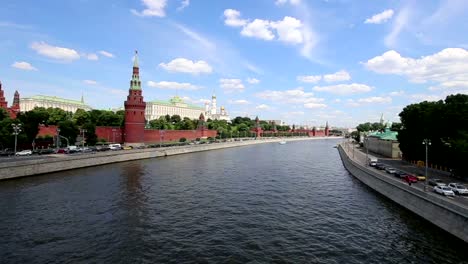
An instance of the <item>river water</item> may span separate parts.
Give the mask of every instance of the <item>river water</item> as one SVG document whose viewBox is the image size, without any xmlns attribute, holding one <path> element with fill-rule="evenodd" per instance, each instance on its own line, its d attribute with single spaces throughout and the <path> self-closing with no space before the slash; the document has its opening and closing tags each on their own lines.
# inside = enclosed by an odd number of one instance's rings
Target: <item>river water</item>
<svg viewBox="0 0 468 264">
<path fill-rule="evenodd" d="M 5 263 L 324 263 L 468 263 L 467 245 L 375 192 L 351 176 L 344 168 L 335 147 L 337 140 L 312 140 L 297 142 L 289 142 L 285 145 L 267 144 L 101 166 L 9 181 L 0 182 L 0 262 Z"/>
</svg>

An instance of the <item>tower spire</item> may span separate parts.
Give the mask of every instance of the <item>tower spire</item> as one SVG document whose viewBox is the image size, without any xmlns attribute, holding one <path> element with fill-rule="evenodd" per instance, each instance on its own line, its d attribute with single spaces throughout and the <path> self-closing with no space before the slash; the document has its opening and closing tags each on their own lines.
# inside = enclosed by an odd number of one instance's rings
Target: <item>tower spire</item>
<svg viewBox="0 0 468 264">
<path fill-rule="evenodd" d="M 139 51 L 135 50 L 134 61 L 134 63 L 133 67 L 135 68 L 139 68 L 138 59 L 138 52 Z"/>
<path fill-rule="evenodd" d="M 138 56 L 138 52 L 139 51 L 135 50 L 134 60 L 133 69 L 132 79 L 130 82 L 130 89 L 133 90 L 141 90 L 141 82 L 139 78 L 139 71 Z"/>
</svg>

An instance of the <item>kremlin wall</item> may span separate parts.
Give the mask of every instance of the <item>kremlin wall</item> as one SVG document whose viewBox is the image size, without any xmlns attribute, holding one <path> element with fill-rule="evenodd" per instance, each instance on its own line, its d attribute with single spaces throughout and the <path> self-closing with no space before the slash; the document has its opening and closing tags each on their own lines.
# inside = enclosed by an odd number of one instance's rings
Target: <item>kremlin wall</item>
<svg viewBox="0 0 468 264">
<path fill-rule="evenodd" d="M 173 141 L 178 141 L 182 138 L 189 140 L 194 140 L 200 138 L 206 138 L 210 137 L 214 138 L 218 135 L 216 130 L 209 130 L 206 128 L 205 117 L 202 110 L 199 117 L 198 126 L 197 130 L 163 130 L 149 129 L 145 128 L 146 121 L 145 114 L 147 104 L 144 100 L 139 73 L 138 56 L 137 51 L 134 60 L 132 76 L 127 98 L 124 102 L 125 116 L 124 127 L 106 127 L 98 126 L 95 131 L 97 138 L 108 142 L 123 143 L 129 146 L 140 146 L 146 144 Z M 19 93 L 15 92 L 13 104 L 9 109 L 5 100 L 3 90 L 0 82 L 0 108 L 6 109 L 12 118 L 16 118 L 16 114 L 20 112 Z M 312 130 L 306 129 L 293 129 L 288 133 L 300 133 L 303 135 L 311 137 L 325 137 L 329 136 L 328 122 L 324 130 L 319 130 L 314 127 Z M 275 125 L 272 131 L 263 131 L 260 125 L 258 117 L 255 120 L 255 127 L 250 131 L 251 135 L 255 135 L 255 137 L 270 136 L 276 136 L 278 132 Z M 38 137 L 50 136 L 54 137 L 57 136 L 57 126 L 40 126 Z"/>
</svg>

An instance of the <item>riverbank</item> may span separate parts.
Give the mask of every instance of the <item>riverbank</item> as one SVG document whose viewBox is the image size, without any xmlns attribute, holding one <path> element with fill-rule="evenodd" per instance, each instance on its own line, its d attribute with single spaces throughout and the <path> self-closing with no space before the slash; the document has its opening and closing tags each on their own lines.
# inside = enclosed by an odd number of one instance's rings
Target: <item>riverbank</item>
<svg viewBox="0 0 468 264">
<path fill-rule="evenodd" d="M 338 149 L 343 163 L 346 169 L 355 177 L 374 190 L 407 209 L 420 216 L 437 226 L 464 241 L 468 243 L 468 207 L 455 203 L 448 198 L 444 197 L 412 187 L 403 182 L 381 174 L 370 167 L 365 166 L 365 160 L 363 163 L 362 158 L 358 158 L 358 155 L 354 155 L 354 148 L 351 150 L 340 145 Z"/>
<path fill-rule="evenodd" d="M 208 144 L 192 145 L 177 147 L 142 149 L 115 151 L 94 153 L 79 155 L 53 155 L 39 159 L 29 160 L 15 160 L 0 163 L 0 180 L 4 180 L 37 175 L 68 170 L 101 165 L 120 162 L 161 157 L 213 150 L 269 143 L 276 143 L 284 140 L 288 142 L 306 140 L 331 139 L 335 139 L 338 137 L 300 137 L 296 138 L 278 138 L 251 140 L 238 141 Z"/>
</svg>

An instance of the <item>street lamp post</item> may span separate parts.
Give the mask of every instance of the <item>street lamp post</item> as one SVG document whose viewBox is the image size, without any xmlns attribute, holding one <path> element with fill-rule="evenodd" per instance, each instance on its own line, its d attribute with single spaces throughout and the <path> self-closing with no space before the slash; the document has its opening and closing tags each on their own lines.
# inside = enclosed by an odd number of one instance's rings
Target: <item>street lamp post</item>
<svg viewBox="0 0 468 264">
<path fill-rule="evenodd" d="M 366 159 L 365 161 L 367 167 L 369 165 L 368 152 L 368 137 L 366 136 L 364 140 L 366 151 Z"/>
<path fill-rule="evenodd" d="M 81 129 L 80 127 L 80 134 L 82 134 L 82 149 L 84 149 L 84 143 L 85 133 L 88 131 L 85 129 Z"/>
<path fill-rule="evenodd" d="M 15 136 L 14 153 L 16 156 L 17 148 L 17 138 L 18 134 L 22 131 L 21 128 L 21 124 L 12 124 L 13 132 L 14 137 Z"/>
<path fill-rule="evenodd" d="M 425 181 L 424 190 L 427 191 L 428 175 L 428 146 L 432 144 L 431 143 L 430 139 L 424 139 L 422 143 L 423 144 L 425 145 L 425 176 L 426 180 Z"/>
</svg>

